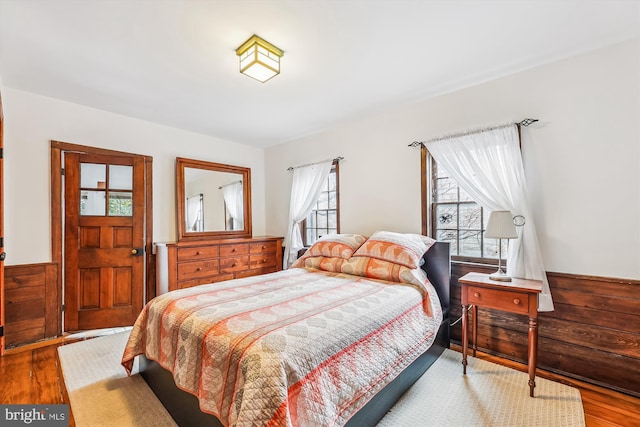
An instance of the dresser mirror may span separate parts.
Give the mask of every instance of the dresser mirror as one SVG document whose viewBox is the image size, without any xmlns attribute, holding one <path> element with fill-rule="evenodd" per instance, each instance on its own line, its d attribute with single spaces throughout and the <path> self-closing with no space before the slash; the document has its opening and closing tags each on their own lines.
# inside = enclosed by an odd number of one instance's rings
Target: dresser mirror
<svg viewBox="0 0 640 427">
<path fill-rule="evenodd" d="M 250 168 L 183 158 L 176 158 L 177 215 L 179 241 L 186 240 L 251 237 L 251 193 Z"/>
</svg>

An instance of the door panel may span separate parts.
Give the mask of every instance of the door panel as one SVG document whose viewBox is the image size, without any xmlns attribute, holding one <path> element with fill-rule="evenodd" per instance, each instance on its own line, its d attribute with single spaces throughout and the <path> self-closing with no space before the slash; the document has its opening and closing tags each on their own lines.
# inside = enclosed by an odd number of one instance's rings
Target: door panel
<svg viewBox="0 0 640 427">
<path fill-rule="evenodd" d="M 135 255 L 135 248 L 144 248 L 144 160 L 139 157 L 96 155 L 67 152 L 65 159 L 65 330 L 79 330 L 132 325 L 142 308 L 144 287 L 144 257 Z"/>
<path fill-rule="evenodd" d="M 79 299 L 79 310 L 85 310 L 96 309 L 100 307 L 100 297 L 99 293 L 100 285 L 100 269 L 94 269 L 84 268 L 79 271 L 79 290 L 80 294 Z"/>
<path fill-rule="evenodd" d="M 133 234 L 131 228 L 126 228 L 114 227 L 113 232 L 113 248 L 130 248 L 134 246 L 133 241 Z"/>
<path fill-rule="evenodd" d="M 128 267 L 122 267 L 118 268 L 113 269 L 115 288 L 114 286 L 113 302 L 114 306 L 128 306 L 132 304 L 132 290 L 130 285 L 132 280 L 132 269 Z"/>
</svg>

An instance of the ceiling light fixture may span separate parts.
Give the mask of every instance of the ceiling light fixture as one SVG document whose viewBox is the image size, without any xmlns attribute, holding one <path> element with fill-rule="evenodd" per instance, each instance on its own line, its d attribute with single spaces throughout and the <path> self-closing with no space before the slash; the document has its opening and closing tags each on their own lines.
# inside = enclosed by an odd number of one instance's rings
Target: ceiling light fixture
<svg viewBox="0 0 640 427">
<path fill-rule="evenodd" d="M 236 49 L 236 53 L 240 58 L 240 72 L 263 83 L 280 73 L 280 59 L 285 52 L 257 36 L 258 35 L 254 35 Z"/>
</svg>

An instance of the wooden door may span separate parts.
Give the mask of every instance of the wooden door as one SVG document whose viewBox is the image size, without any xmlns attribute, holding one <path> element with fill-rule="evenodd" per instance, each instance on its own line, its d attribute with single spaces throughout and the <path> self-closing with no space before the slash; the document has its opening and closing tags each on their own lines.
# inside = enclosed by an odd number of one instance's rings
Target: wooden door
<svg viewBox="0 0 640 427">
<path fill-rule="evenodd" d="M 5 340 L 4 339 L 5 312 L 4 305 L 4 260 L 5 256 L 4 249 L 4 228 L 3 191 L 3 127 L 4 121 L 1 97 L 0 95 L 0 356 L 4 353 Z"/>
<path fill-rule="evenodd" d="M 144 290 L 144 205 L 145 186 L 144 181 L 144 158 L 134 156 L 113 156 L 65 152 L 65 231 L 64 236 L 65 330 L 82 330 L 132 325 L 143 306 Z"/>
</svg>

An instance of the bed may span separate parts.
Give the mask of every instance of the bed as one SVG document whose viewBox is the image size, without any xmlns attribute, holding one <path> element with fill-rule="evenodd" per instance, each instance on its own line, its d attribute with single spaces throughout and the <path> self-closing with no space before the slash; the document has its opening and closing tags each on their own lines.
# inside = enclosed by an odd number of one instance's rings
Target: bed
<svg viewBox="0 0 640 427">
<path fill-rule="evenodd" d="M 449 297 L 450 261 L 448 244 L 417 235 L 379 232 L 368 238 L 357 235 L 335 235 L 322 239 L 314 245 L 290 268 L 280 272 L 180 290 L 159 296 L 146 305 L 135 324 L 122 359 L 123 366 L 130 371 L 135 357 L 140 357 L 140 373 L 178 424 L 187 426 L 270 425 L 276 426 L 319 425 L 356 426 L 375 425 L 398 399 L 437 358 L 449 344 Z"/>
</svg>

